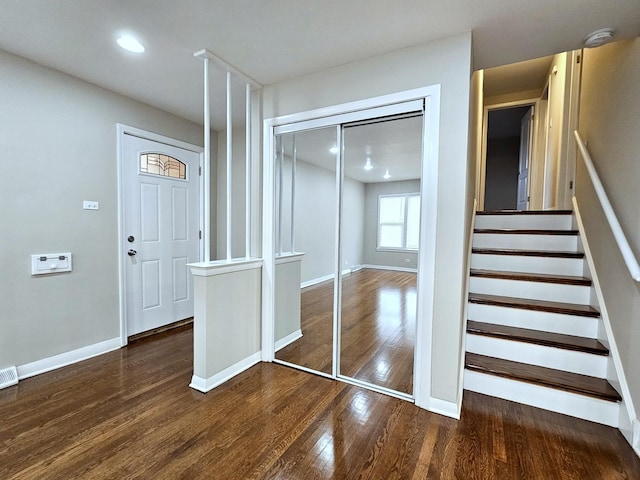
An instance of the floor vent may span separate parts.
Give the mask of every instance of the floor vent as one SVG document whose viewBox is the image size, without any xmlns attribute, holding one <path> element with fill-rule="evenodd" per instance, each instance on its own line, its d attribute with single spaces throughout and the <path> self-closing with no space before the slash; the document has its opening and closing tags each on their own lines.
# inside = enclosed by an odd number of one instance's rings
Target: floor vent
<svg viewBox="0 0 640 480">
<path fill-rule="evenodd" d="M 14 385 L 18 383 L 18 376 L 16 366 L 10 367 L 0 370 L 0 389 L 2 389 Z"/>
</svg>

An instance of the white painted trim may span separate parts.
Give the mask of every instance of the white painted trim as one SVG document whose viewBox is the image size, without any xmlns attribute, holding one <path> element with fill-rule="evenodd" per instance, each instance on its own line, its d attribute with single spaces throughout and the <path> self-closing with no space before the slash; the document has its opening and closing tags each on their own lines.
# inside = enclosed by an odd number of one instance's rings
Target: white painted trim
<svg viewBox="0 0 640 480">
<path fill-rule="evenodd" d="M 206 277 L 247 270 L 257 269 L 262 267 L 263 263 L 262 259 L 248 259 L 238 258 L 240 259 L 225 260 L 221 260 L 209 262 L 188 263 L 187 266 L 191 268 L 191 273 L 195 276 L 201 276 Z"/>
<path fill-rule="evenodd" d="M 291 253 L 286 253 L 276 256 L 275 262 L 277 266 L 278 265 L 289 263 L 300 262 L 305 254 L 304 252 L 289 252 Z"/>
<path fill-rule="evenodd" d="M 640 422 L 635 418 L 632 422 L 632 441 L 631 445 L 638 456 L 640 457 Z"/>
<path fill-rule="evenodd" d="M 272 125 L 275 126 L 301 122 L 318 118 L 335 116 L 351 112 L 370 109 L 394 104 L 417 100 L 434 95 L 436 88 L 438 97 L 440 93 L 440 84 L 419 88 L 355 101 L 331 106 L 323 107 L 308 111 L 285 115 L 266 120 Z"/>
<path fill-rule="evenodd" d="M 429 401 L 428 411 L 459 420 L 461 410 L 459 406 L 459 402 L 451 402 L 431 397 Z"/>
<path fill-rule="evenodd" d="M 615 338 L 612 329 L 607 307 L 603 297 L 599 279 L 596 271 L 592 253 L 589 244 L 576 197 L 572 197 L 573 208 L 580 237 L 588 267 L 592 278 L 593 287 L 595 292 L 602 321 L 606 334 L 611 358 L 612 358 L 620 388 L 627 414 L 632 424 L 638 424 L 638 418 L 624 370 Z M 638 444 L 634 448 L 640 448 Z"/>
<path fill-rule="evenodd" d="M 118 224 L 118 268 L 119 302 L 120 346 L 125 346 L 128 342 L 126 304 L 126 287 L 125 262 L 127 258 L 126 253 L 124 219 L 123 213 L 124 205 L 124 171 L 123 140 L 125 134 L 179 148 L 199 154 L 198 166 L 203 166 L 204 148 L 199 146 L 117 122 L 116 127 L 117 156 Z M 201 176 L 199 176 L 199 224 L 201 229 L 209 224 L 209 216 L 204 216 L 208 209 L 205 205 L 205 189 L 208 183 L 203 181 L 206 173 L 204 168 Z M 208 248 L 204 248 L 206 236 L 198 241 L 200 261 Z"/>
<path fill-rule="evenodd" d="M 301 283 L 301 288 L 305 288 L 327 281 L 332 280 L 336 277 L 335 276 L 334 274 L 331 274 L 315 278 Z"/>
<path fill-rule="evenodd" d="M 481 142 L 481 156 L 480 167 L 478 172 L 479 178 L 479 186 L 480 190 L 476 192 L 477 200 L 477 206 L 480 211 L 484 211 L 486 180 L 486 155 L 488 143 L 488 115 L 490 110 L 497 110 L 529 105 L 534 107 L 536 117 L 537 115 L 539 98 L 530 98 L 521 100 L 488 105 L 483 105 L 482 135 Z M 534 139 L 537 132 L 534 127 L 534 136 L 530 139 L 532 156 L 529 163 L 529 169 L 531 172 L 531 165 L 538 160 L 534 157 L 536 153 L 534 148 L 536 143 Z M 531 177 L 528 182 L 528 190 L 530 193 Z"/>
<path fill-rule="evenodd" d="M 298 329 L 290 334 L 275 342 L 275 352 L 276 352 L 289 345 L 297 340 L 303 336 L 301 329 Z"/>
<path fill-rule="evenodd" d="M 382 270 L 402 272 L 413 273 L 418 273 L 418 268 L 401 267 L 382 265 L 366 264 L 360 265 L 360 269 L 369 269 Z"/>
<path fill-rule="evenodd" d="M 474 198 L 472 216 L 469 228 L 468 239 L 467 259 L 466 266 L 467 276 L 465 284 L 462 324 L 460 347 L 459 372 L 458 385 L 457 405 L 458 419 L 461 412 L 464 386 L 464 377 L 467 334 L 466 335 L 467 328 L 469 303 L 467 300 L 469 295 L 470 283 L 470 277 L 469 273 L 471 266 L 473 243 L 473 236 L 476 224 L 478 201 Z"/>
<path fill-rule="evenodd" d="M 90 345 L 25 364 L 17 367 L 18 377 L 20 380 L 44 373 L 76 363 L 121 348 L 120 338 L 116 337 L 111 339 Z"/>
<path fill-rule="evenodd" d="M 422 168 L 421 195 L 421 228 L 418 273 L 418 292 L 415 353 L 414 360 L 414 396 L 416 405 L 427 409 L 429 405 L 431 386 L 431 349 L 435 287 L 436 230 L 438 207 L 438 183 L 440 120 L 440 104 L 441 86 L 437 84 L 420 88 L 268 119 L 263 121 L 263 256 L 264 260 L 263 277 L 262 331 L 263 361 L 273 361 L 274 335 L 274 275 L 275 263 L 274 180 L 274 135 L 276 127 L 310 120 L 417 100 L 422 101 L 424 106 Z"/>
<path fill-rule="evenodd" d="M 438 205 L 438 192 L 440 120 L 440 84 L 430 88 L 424 99 L 423 146 L 421 189 L 420 254 L 418 258 L 417 291 L 417 308 L 416 337 L 414 353 L 414 397 L 416 406 L 428 409 L 431 398 L 433 320 L 435 300 L 436 252 Z"/>
<path fill-rule="evenodd" d="M 465 389 L 479 393 L 508 400 L 567 415 L 588 420 L 617 428 L 620 405 L 616 402 L 611 402 L 560 390 L 513 380 L 473 371 L 466 370 L 464 378 Z"/>
<path fill-rule="evenodd" d="M 224 369 L 218 373 L 206 379 L 193 375 L 192 380 L 189 386 L 190 387 L 201 392 L 206 393 L 260 362 L 261 360 L 261 352 L 257 352 Z"/>
</svg>

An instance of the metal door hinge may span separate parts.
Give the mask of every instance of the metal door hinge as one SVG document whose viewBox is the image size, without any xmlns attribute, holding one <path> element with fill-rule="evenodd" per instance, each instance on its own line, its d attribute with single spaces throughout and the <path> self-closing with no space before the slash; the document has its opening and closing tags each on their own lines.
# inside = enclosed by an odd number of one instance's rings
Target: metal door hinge
<svg viewBox="0 0 640 480">
<path fill-rule="evenodd" d="M 573 183 L 575 182 L 571 181 L 570 180 L 569 188 L 572 189 L 573 189 Z"/>
<path fill-rule="evenodd" d="M 199 234 L 199 239 L 202 239 L 202 232 L 200 229 Z"/>
<path fill-rule="evenodd" d="M 203 175 L 202 174 L 202 167 L 199 167 L 199 176 Z"/>
</svg>

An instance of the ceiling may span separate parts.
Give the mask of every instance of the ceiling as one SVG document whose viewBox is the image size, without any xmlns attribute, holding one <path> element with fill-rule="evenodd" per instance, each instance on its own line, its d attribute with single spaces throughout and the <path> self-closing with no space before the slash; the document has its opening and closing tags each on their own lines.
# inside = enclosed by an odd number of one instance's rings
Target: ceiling
<svg viewBox="0 0 640 480">
<path fill-rule="evenodd" d="M 483 79 L 483 89 L 484 97 L 494 97 L 518 92 L 537 91 L 539 97 L 546 83 L 548 73 L 553 59 L 552 55 L 535 59 L 497 67 L 485 69 Z"/>
<path fill-rule="evenodd" d="M 346 127 L 343 131 L 344 151 L 344 176 L 363 183 L 374 183 L 417 179 L 421 178 L 422 126 L 422 115 L 417 115 L 382 121 L 378 121 Z M 336 172 L 336 154 L 329 149 L 336 146 L 336 126 L 282 135 L 284 143 L 285 157 L 293 157 L 293 141 L 295 136 L 295 150 L 297 159 L 332 172 Z M 364 169 L 368 157 L 372 169 Z M 389 177 L 385 179 L 384 175 L 388 171 Z"/>
<path fill-rule="evenodd" d="M 640 2 L 635 0 L 449 0 L 445 2 L 434 0 L 273 0 L 267 1 L 221 0 L 1 0 L 0 5 L 0 48 L 202 124 L 202 62 L 193 58 L 194 51 L 208 49 L 261 84 L 265 85 L 467 31 L 473 31 L 474 69 L 497 66 L 579 48 L 588 32 L 605 27 L 615 27 L 617 39 L 640 36 Z M 219 128 L 224 117 L 224 83 L 222 75 L 214 74 L 212 95 L 214 99 L 213 124 Z M 123 31 L 135 33 L 148 50 L 143 55 L 123 52 L 115 43 L 116 36 Z"/>
</svg>

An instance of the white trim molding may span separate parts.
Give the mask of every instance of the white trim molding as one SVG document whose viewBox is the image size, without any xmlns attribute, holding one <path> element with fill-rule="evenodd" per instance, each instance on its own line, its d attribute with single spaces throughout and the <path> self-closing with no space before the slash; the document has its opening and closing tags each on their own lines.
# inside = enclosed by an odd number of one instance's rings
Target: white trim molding
<svg viewBox="0 0 640 480">
<path fill-rule="evenodd" d="M 90 345 L 25 364 L 17 367 L 19 381 L 24 379 L 44 373 L 73 364 L 80 362 L 99 355 L 120 349 L 120 338 L 116 337 L 111 339 Z"/>
<path fill-rule="evenodd" d="M 226 368 L 214 375 L 206 379 L 195 375 L 193 375 L 189 387 L 204 393 L 208 392 L 230 379 L 255 365 L 261 361 L 262 355 L 260 351 L 255 353 Z"/>
<path fill-rule="evenodd" d="M 461 401 L 455 402 L 451 402 L 432 397 L 431 397 L 429 401 L 428 411 L 459 420 L 460 419 L 461 405 Z"/>
<path fill-rule="evenodd" d="M 419 269 L 415 268 L 405 267 L 390 266 L 384 265 L 366 264 L 361 265 L 361 269 L 369 269 L 382 270 L 402 272 L 411 273 L 417 273 Z"/>
<path fill-rule="evenodd" d="M 275 350 L 276 352 L 294 342 L 303 336 L 301 329 L 298 329 L 293 332 L 279 340 L 275 341 Z"/>
</svg>

